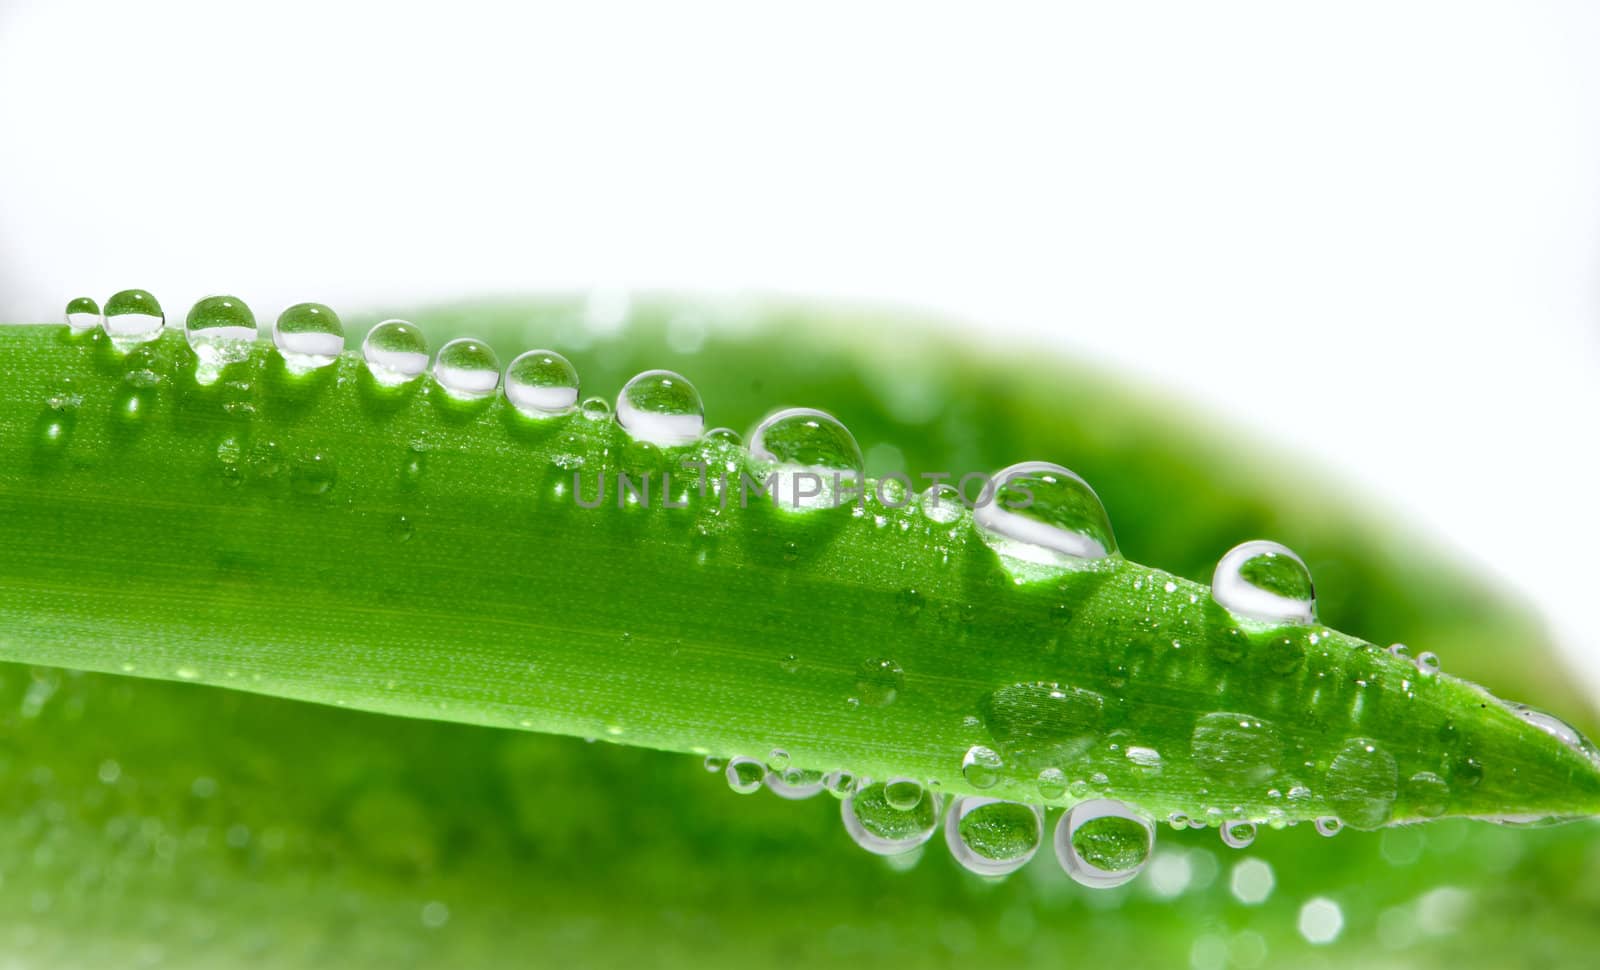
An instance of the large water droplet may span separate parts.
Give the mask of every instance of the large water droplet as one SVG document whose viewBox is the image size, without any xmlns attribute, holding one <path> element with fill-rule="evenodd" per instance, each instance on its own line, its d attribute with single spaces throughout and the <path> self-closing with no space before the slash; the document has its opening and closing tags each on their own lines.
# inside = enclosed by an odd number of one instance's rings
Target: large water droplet
<svg viewBox="0 0 1600 970">
<path fill-rule="evenodd" d="M 841 802 L 841 817 L 846 831 L 859 846 L 875 854 L 889 856 L 908 852 L 925 844 L 938 828 L 942 798 L 930 792 L 910 810 L 899 810 L 890 805 L 885 796 L 885 784 L 877 783 L 859 787 Z"/>
<path fill-rule="evenodd" d="M 499 386 L 500 368 L 498 359 L 488 345 L 474 338 L 464 337 L 450 341 L 440 348 L 434 367 L 434 379 L 449 397 L 462 401 L 482 400 L 493 394 Z"/>
<path fill-rule="evenodd" d="M 1063 815 L 1057 825 L 1054 836 L 1054 847 L 1059 862 L 1071 878 L 1087 887 L 1101 889 L 1122 885 L 1139 874 L 1149 860 L 1154 840 L 1153 826 L 1122 803 L 1108 799 L 1097 799 L 1079 803 Z"/>
<path fill-rule="evenodd" d="M 103 326 L 114 347 L 123 352 L 160 336 L 164 323 L 164 314 L 158 300 L 147 291 L 131 289 L 117 292 L 106 303 L 103 315 Z"/>
<path fill-rule="evenodd" d="M 699 393 L 687 379 L 674 372 L 666 370 L 651 370 L 639 374 L 627 382 L 618 396 L 616 407 L 617 420 L 633 439 L 664 447 L 675 447 L 691 443 L 699 439 L 704 429 L 704 407 Z"/>
<path fill-rule="evenodd" d="M 961 769 L 964 779 L 975 788 L 982 789 L 990 788 L 998 783 L 1003 765 L 1000 755 L 990 748 L 980 745 L 974 745 L 964 753 Z"/>
<path fill-rule="evenodd" d="M 362 344 L 363 357 L 370 373 L 378 384 L 384 386 L 398 386 L 414 380 L 427 370 L 429 359 L 426 339 L 417 327 L 405 320 L 391 319 L 379 323 L 369 331 Z"/>
<path fill-rule="evenodd" d="M 1521 718 L 1530 724 L 1560 741 L 1568 747 L 1595 761 L 1600 761 L 1600 750 L 1574 727 L 1557 717 L 1522 704 L 1511 703 L 1507 705 Z"/>
<path fill-rule="evenodd" d="M 505 392 L 508 400 L 523 415 L 532 418 L 541 418 L 568 413 L 577 405 L 579 391 L 579 376 L 572 364 L 562 355 L 550 350 L 538 349 L 521 354 L 507 367 L 505 378 Z"/>
<path fill-rule="evenodd" d="M 1037 807 L 980 796 L 958 798 L 952 806 L 945 830 L 947 844 L 954 859 L 967 870 L 983 876 L 1002 876 L 1014 871 L 1028 862 L 1034 855 L 1042 841 L 1043 819 L 1041 810 Z"/>
<path fill-rule="evenodd" d="M 1117 549 L 1108 516 L 1097 495 L 1083 479 L 1060 465 L 1038 461 L 1016 464 L 997 473 L 985 487 L 973 515 L 982 538 L 1000 554 L 1023 561 L 1047 565 L 1071 565 L 1112 555 Z"/>
<path fill-rule="evenodd" d="M 857 442 L 845 426 L 826 412 L 808 408 L 791 408 L 769 415 L 751 432 L 749 449 L 753 459 L 769 466 L 773 502 L 781 507 L 796 509 L 833 506 L 842 503 L 844 490 L 859 488 L 864 474 L 864 461 Z"/>
<path fill-rule="evenodd" d="M 1215 569 L 1212 584 L 1212 594 L 1215 601 L 1235 615 L 1272 623 L 1309 623 L 1315 621 L 1315 597 L 1310 573 L 1302 560 L 1287 548 L 1275 542 L 1256 540 L 1240 544 L 1224 555 Z"/>
<path fill-rule="evenodd" d="M 199 362 L 196 379 L 203 383 L 212 383 L 223 367 L 247 359 L 257 336 L 257 325 L 254 315 L 243 301 L 231 296 L 219 295 L 201 299 L 191 308 L 185 322 L 185 335 Z"/>
<path fill-rule="evenodd" d="M 287 308 L 279 317 L 273 329 L 273 340 L 289 371 L 293 373 L 304 373 L 330 365 L 344 351 L 345 337 L 343 326 L 337 314 L 327 306 L 315 303 L 300 303 Z"/>
<path fill-rule="evenodd" d="M 101 311 L 97 302 L 87 297 L 79 297 L 70 301 L 65 307 L 65 320 L 74 332 L 84 333 L 93 329 L 101 323 Z"/>
<path fill-rule="evenodd" d="M 980 703 L 979 712 L 986 728 L 1008 760 L 1025 769 L 1035 770 L 1068 763 L 1085 752 L 1097 737 L 1105 704 L 1100 694 L 1052 682 L 1041 681 L 1011 684 L 993 691 Z"/>
<path fill-rule="evenodd" d="M 1191 756 L 1202 772 L 1212 779 L 1247 784 L 1262 784 L 1275 775 L 1283 753 L 1283 741 L 1280 733 L 1274 725 L 1248 714 L 1228 712 L 1215 712 L 1198 717 L 1191 738 Z"/>
<path fill-rule="evenodd" d="M 1397 795 L 1398 773 L 1395 759 L 1374 741 L 1356 737 L 1347 742 L 1331 762 L 1327 774 L 1327 799 L 1344 822 L 1361 829 L 1373 829 L 1381 826 L 1388 820 Z"/>
</svg>

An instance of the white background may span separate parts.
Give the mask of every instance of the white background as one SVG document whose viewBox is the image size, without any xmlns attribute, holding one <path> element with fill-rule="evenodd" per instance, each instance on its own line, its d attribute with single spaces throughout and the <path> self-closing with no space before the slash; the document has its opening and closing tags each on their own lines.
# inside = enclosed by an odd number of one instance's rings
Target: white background
<svg viewBox="0 0 1600 970">
<path fill-rule="evenodd" d="M 176 308 L 207 292 L 237 292 L 268 317 L 301 298 L 354 306 L 596 285 L 775 291 L 909 303 L 964 316 L 991 341 L 1051 343 L 1159 381 L 1270 438 L 1301 448 L 1494 571 L 1541 606 L 1598 687 L 1596 419 L 1600 414 L 1600 3 L 1099 4 L 1096 9 L 978 4 L 562 4 L 548 9 L 472 4 L 0 2 L 0 320 L 56 320 L 66 298 L 139 285 Z"/>
</svg>

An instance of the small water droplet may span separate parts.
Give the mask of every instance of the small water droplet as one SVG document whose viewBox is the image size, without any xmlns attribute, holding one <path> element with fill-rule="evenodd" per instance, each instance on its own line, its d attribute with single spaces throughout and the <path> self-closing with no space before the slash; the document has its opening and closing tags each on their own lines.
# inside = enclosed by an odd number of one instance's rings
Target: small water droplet
<svg viewBox="0 0 1600 970">
<path fill-rule="evenodd" d="M 823 411 L 807 408 L 789 408 L 769 415 L 751 432 L 749 449 L 752 458 L 765 466 L 772 483 L 772 499 L 781 508 L 806 509 L 833 506 L 841 503 L 845 488 L 856 488 L 864 477 L 864 461 L 859 447 L 852 434 L 840 421 Z"/>
<path fill-rule="evenodd" d="M 780 667 L 787 673 L 795 673 L 799 668 L 799 663 L 796 655 L 791 653 L 786 655 L 780 659 Z"/>
<path fill-rule="evenodd" d="M 1159 773 L 1163 766 L 1162 754 L 1156 749 L 1144 746 L 1132 745 L 1125 750 L 1125 758 L 1144 774 L 1150 775 Z"/>
<path fill-rule="evenodd" d="M 639 374 L 628 381 L 617 398 L 616 411 L 618 421 L 633 439 L 664 447 L 674 447 L 690 443 L 699 439 L 704 429 L 704 407 L 699 393 L 686 378 L 669 370 L 651 370 Z"/>
<path fill-rule="evenodd" d="M 885 784 L 864 784 L 841 801 L 841 818 L 848 834 L 861 848 L 878 855 L 891 856 L 908 852 L 925 844 L 937 830 L 942 806 L 940 796 L 934 793 L 922 798 L 911 810 L 899 810 L 890 805 L 885 795 Z"/>
<path fill-rule="evenodd" d="M 735 757 L 728 762 L 724 772 L 730 788 L 738 794 L 752 794 L 760 789 L 766 774 L 765 766 L 757 759 L 748 757 Z"/>
<path fill-rule="evenodd" d="M 426 371 L 429 363 L 428 345 L 425 337 L 415 325 L 401 319 L 390 319 L 379 323 L 369 331 L 362 344 L 362 353 L 369 372 L 377 384 L 388 387 L 400 386 L 416 379 Z"/>
<path fill-rule="evenodd" d="M 827 773 L 823 779 L 824 788 L 836 798 L 841 799 L 845 798 L 855 790 L 857 780 L 852 772 L 841 770 Z"/>
<path fill-rule="evenodd" d="M 160 337 L 165 321 L 164 314 L 159 303 L 153 295 L 144 290 L 130 289 L 117 292 L 106 303 L 102 318 L 104 329 L 116 349 L 124 353 L 136 346 Z"/>
<path fill-rule="evenodd" d="M 1002 876 L 1017 870 L 1033 857 L 1042 841 L 1043 819 L 1041 810 L 1037 807 L 980 796 L 969 796 L 955 800 L 945 830 L 947 844 L 953 858 L 967 870 L 982 876 Z"/>
<path fill-rule="evenodd" d="M 1235 615 L 1270 623 L 1310 623 L 1315 621 L 1315 596 L 1310 574 L 1303 561 L 1289 549 L 1275 542 L 1257 540 L 1240 544 L 1224 555 L 1216 567 L 1212 582 L 1212 594 L 1217 603 Z"/>
<path fill-rule="evenodd" d="M 993 787 L 999 780 L 1003 764 L 1000 755 L 992 749 L 981 745 L 974 745 L 964 753 L 961 769 L 963 777 L 972 786 L 981 790 Z"/>
<path fill-rule="evenodd" d="M 774 795 L 787 800 L 804 800 L 820 794 L 824 788 L 824 780 L 820 772 L 791 767 L 781 772 L 769 772 L 765 780 L 766 786 Z"/>
<path fill-rule="evenodd" d="M 70 301 L 65 307 L 65 319 L 70 328 L 76 333 L 82 334 L 92 330 L 101 324 L 101 311 L 97 302 L 90 297 L 79 297 Z"/>
<path fill-rule="evenodd" d="M 704 760 L 703 765 L 705 771 L 709 773 L 718 773 L 722 772 L 726 769 L 729 759 L 713 755 L 707 755 Z"/>
<path fill-rule="evenodd" d="M 1124 884 L 1139 874 L 1149 860 L 1154 841 L 1154 827 L 1122 803 L 1111 799 L 1095 799 L 1078 804 L 1062 815 L 1055 830 L 1054 846 L 1058 861 L 1070 877 L 1086 887 L 1100 889 L 1111 888 Z"/>
<path fill-rule="evenodd" d="M 520 414 L 532 418 L 543 418 L 572 412 L 578 401 L 579 379 L 577 371 L 563 355 L 551 350 L 529 350 L 515 358 L 507 368 L 505 378 L 505 396 Z"/>
<path fill-rule="evenodd" d="M 709 430 L 704 434 L 703 439 L 706 443 L 730 447 L 736 447 L 742 444 L 742 436 L 737 432 L 728 428 L 720 427 Z"/>
<path fill-rule="evenodd" d="M 500 377 L 500 367 L 498 359 L 488 345 L 474 338 L 462 337 L 448 342 L 439 350 L 433 371 L 434 379 L 449 397 L 462 401 L 476 401 L 489 397 L 498 389 Z"/>
<path fill-rule="evenodd" d="M 924 797 L 925 789 L 921 782 L 910 778 L 900 777 L 884 782 L 883 795 L 886 804 L 898 811 L 909 811 L 917 806 Z"/>
<path fill-rule="evenodd" d="M 1002 555 L 1027 562 L 1046 565 L 1070 565 L 1115 555 L 1117 548 L 1105 508 L 1092 488 L 1081 478 L 1063 466 L 1037 461 L 1017 464 L 1000 471 L 986 484 L 973 515 L 982 539 Z"/>
<path fill-rule="evenodd" d="M 1430 678 L 1440 672 L 1441 666 L 1440 660 L 1436 654 L 1430 651 L 1424 651 L 1415 658 L 1415 666 L 1421 676 Z"/>
<path fill-rule="evenodd" d="M 291 470 L 291 481 L 294 489 L 300 494 L 310 496 L 319 496 L 327 494 L 333 487 L 337 478 L 337 470 L 334 461 L 325 453 L 319 451 L 304 453 L 297 458 Z"/>
<path fill-rule="evenodd" d="M 586 419 L 593 421 L 600 421 L 608 419 L 611 415 L 610 405 L 605 399 L 598 397 L 591 397 L 584 400 L 580 409 L 582 416 Z"/>
<path fill-rule="evenodd" d="M 856 695 L 862 704 L 871 707 L 885 707 L 893 703 L 904 686 L 904 671 L 897 662 L 888 658 L 868 658 L 858 667 L 855 685 Z"/>
<path fill-rule="evenodd" d="M 900 591 L 897 595 L 897 605 L 899 614 L 908 619 L 917 616 L 923 609 L 926 599 L 922 593 L 913 588 L 907 588 Z"/>
<path fill-rule="evenodd" d="M 922 492 L 918 500 L 919 507 L 923 515 L 931 521 L 940 524 L 951 524 L 960 518 L 963 505 L 960 494 L 955 487 L 947 484 L 939 483 L 930 486 Z"/>
<path fill-rule="evenodd" d="M 780 773 L 786 769 L 789 765 L 790 759 L 788 752 L 780 748 L 773 748 L 768 756 L 767 763 L 767 767 L 770 771 Z"/>
<path fill-rule="evenodd" d="M 231 296 L 219 295 L 205 298 L 194 304 L 185 320 L 185 335 L 199 362 L 196 377 L 201 384 L 209 384 L 216 380 L 223 367 L 247 359 L 257 336 L 257 325 L 254 315 L 243 301 Z"/>
<path fill-rule="evenodd" d="M 1443 814 L 1448 806 L 1450 798 L 1449 786 L 1442 777 L 1435 773 L 1423 771 L 1412 775 L 1407 784 L 1407 796 L 1417 814 L 1425 818 L 1435 818 Z"/>
<path fill-rule="evenodd" d="M 391 537 L 396 541 L 401 542 L 409 541 L 415 535 L 415 525 L 407 515 L 397 515 L 391 521 L 389 532 Z"/>
<path fill-rule="evenodd" d="M 1257 829 L 1255 823 L 1232 821 L 1223 823 L 1220 830 L 1221 839 L 1226 846 L 1235 849 L 1243 849 L 1252 844 L 1256 837 Z"/>
<path fill-rule="evenodd" d="M 288 307 L 278 318 L 273 328 L 274 345 L 291 373 L 301 374 L 328 366 L 344 351 L 345 335 L 342 323 L 336 313 L 325 305 L 314 303 L 302 303 Z"/>
<path fill-rule="evenodd" d="M 1037 787 L 1042 798 L 1053 801 L 1061 798 L 1067 793 L 1067 779 L 1064 772 L 1060 768 L 1050 767 L 1040 771 L 1037 778 Z"/>
</svg>

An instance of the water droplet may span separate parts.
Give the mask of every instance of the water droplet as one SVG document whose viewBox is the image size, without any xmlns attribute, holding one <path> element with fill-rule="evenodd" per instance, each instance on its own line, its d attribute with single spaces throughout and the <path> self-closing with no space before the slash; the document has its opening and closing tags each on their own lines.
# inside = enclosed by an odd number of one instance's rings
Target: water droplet
<svg viewBox="0 0 1600 970">
<path fill-rule="evenodd" d="M 165 320 L 161 306 L 154 296 L 146 291 L 131 289 L 117 292 L 106 303 L 102 319 L 104 328 L 116 349 L 124 353 L 142 343 L 153 340 L 160 336 Z"/>
<path fill-rule="evenodd" d="M 1099 694 L 1052 682 L 1018 682 L 995 690 L 980 703 L 979 713 L 987 730 L 1007 759 L 1022 768 L 1031 769 L 1066 764 L 1086 751 L 1098 734 L 1105 702 Z"/>
<path fill-rule="evenodd" d="M 752 794 L 760 789 L 766 774 L 765 766 L 757 759 L 748 757 L 735 757 L 728 762 L 724 772 L 730 788 L 738 794 Z"/>
<path fill-rule="evenodd" d="M 1001 555 L 1028 562 L 1046 565 L 1069 565 L 1111 556 L 1117 549 L 1108 516 L 1096 493 L 1081 477 L 1057 464 L 1036 461 L 1017 464 L 998 472 L 985 487 L 973 515 L 982 538 Z"/>
<path fill-rule="evenodd" d="M 707 431 L 703 436 L 703 440 L 708 443 L 732 447 L 736 447 L 742 444 L 742 438 L 739 433 L 729 428 L 719 427 Z"/>
<path fill-rule="evenodd" d="M 326 306 L 315 303 L 300 303 L 287 308 L 279 317 L 273 329 L 274 344 L 291 373 L 305 373 L 330 365 L 344 351 L 345 337 L 343 326 L 337 314 Z"/>
<path fill-rule="evenodd" d="M 333 459 L 322 452 L 311 452 L 298 456 L 291 470 L 291 480 L 294 490 L 302 495 L 319 496 L 327 494 L 334 486 L 337 476 L 337 470 Z"/>
<path fill-rule="evenodd" d="M 194 304 L 185 320 L 185 335 L 199 362 L 196 378 L 202 384 L 214 382 L 223 367 L 247 359 L 257 336 L 257 325 L 254 315 L 243 301 L 231 296 L 219 295 L 205 298 Z"/>
<path fill-rule="evenodd" d="M 729 759 L 713 755 L 707 755 L 704 760 L 703 765 L 704 769 L 709 773 L 716 773 L 723 772 L 726 768 Z"/>
<path fill-rule="evenodd" d="M 827 773 L 823 779 L 824 788 L 836 798 L 843 799 L 855 790 L 857 780 L 852 772 L 840 770 Z"/>
<path fill-rule="evenodd" d="M 789 765 L 790 757 L 787 751 L 779 748 L 775 748 L 768 754 L 767 767 L 770 771 L 781 773 Z"/>
<path fill-rule="evenodd" d="M 523 415 L 532 418 L 540 418 L 569 413 L 578 403 L 579 379 L 576 369 L 563 355 L 550 350 L 538 349 L 521 354 L 507 367 L 505 378 L 505 391 L 508 401 Z"/>
<path fill-rule="evenodd" d="M 967 750 L 963 757 L 961 770 L 964 778 L 972 786 L 981 790 L 993 787 L 999 780 L 1003 763 L 999 754 L 992 749 L 981 745 L 974 745 Z"/>
<path fill-rule="evenodd" d="M 884 784 L 878 783 L 861 786 L 841 802 L 841 817 L 846 831 L 859 846 L 875 854 L 889 856 L 908 852 L 925 844 L 938 828 L 942 798 L 935 793 L 921 799 L 911 810 L 896 809 L 887 802 Z"/>
<path fill-rule="evenodd" d="M 798 659 L 795 654 L 790 653 L 780 659 L 780 667 L 787 673 L 794 673 L 798 671 L 799 667 Z"/>
<path fill-rule="evenodd" d="M 391 538 L 398 542 L 407 542 L 415 535 L 415 525 L 407 515 L 397 515 L 391 521 L 389 531 Z"/>
<path fill-rule="evenodd" d="M 844 489 L 857 487 L 864 475 L 864 462 L 859 446 L 847 428 L 835 418 L 823 411 L 807 408 L 791 408 L 769 415 L 751 432 L 749 449 L 752 459 L 769 467 L 773 502 L 782 508 L 807 509 L 841 504 Z"/>
<path fill-rule="evenodd" d="M 1374 741 L 1356 737 L 1346 743 L 1330 764 L 1327 774 L 1327 800 L 1346 824 L 1365 829 L 1377 828 L 1388 820 L 1397 794 L 1397 766 L 1394 758 Z"/>
<path fill-rule="evenodd" d="M 440 348 L 433 370 L 434 379 L 449 397 L 462 401 L 482 400 L 493 394 L 499 386 L 500 368 L 498 358 L 486 344 L 474 338 L 464 337 L 450 341 Z"/>
<path fill-rule="evenodd" d="M 1415 666 L 1421 676 L 1426 677 L 1431 677 L 1437 674 L 1441 668 L 1441 664 L 1437 655 L 1430 651 L 1425 651 L 1417 656 L 1415 660 Z"/>
<path fill-rule="evenodd" d="M 952 856 L 961 866 L 976 874 L 986 876 L 1003 876 L 1023 866 L 1033 857 L 1042 841 L 1043 820 L 1041 810 L 1037 807 L 980 796 L 969 796 L 955 800 L 945 830 L 947 844 Z"/>
<path fill-rule="evenodd" d="M 634 439 L 663 447 L 675 447 L 699 440 L 704 428 L 704 407 L 699 393 L 688 380 L 675 372 L 664 370 L 651 370 L 636 375 L 624 386 L 617 399 L 616 412 L 618 422 Z"/>
<path fill-rule="evenodd" d="M 1135 767 L 1145 774 L 1156 774 L 1161 771 L 1163 764 L 1162 756 L 1157 749 L 1143 746 L 1132 745 L 1126 748 L 1125 756 Z"/>
<path fill-rule="evenodd" d="M 901 777 L 888 780 L 883 787 L 883 796 L 886 803 L 891 807 L 899 811 L 908 811 L 916 807 L 924 797 L 925 789 L 921 782 L 910 778 Z"/>
<path fill-rule="evenodd" d="M 1423 771 L 1413 775 L 1407 783 L 1407 796 L 1417 814 L 1425 818 L 1435 818 L 1443 814 L 1448 806 L 1450 798 L 1450 789 L 1444 779 L 1435 773 Z"/>
<path fill-rule="evenodd" d="M 781 772 L 769 772 L 764 780 L 768 790 L 779 797 L 788 800 L 801 800 L 813 797 L 821 793 L 824 787 L 823 775 L 819 772 L 791 767 Z"/>
<path fill-rule="evenodd" d="M 954 486 L 941 483 L 929 486 L 920 496 L 918 502 L 920 510 L 927 519 L 939 524 L 950 524 L 959 519 L 963 505 L 960 494 Z"/>
<path fill-rule="evenodd" d="M 1138 875 L 1148 862 L 1154 842 L 1153 826 L 1122 803 L 1108 799 L 1095 799 L 1078 804 L 1061 816 L 1054 833 L 1054 847 L 1059 862 L 1071 878 L 1089 888 L 1104 889 L 1122 885 Z"/>
<path fill-rule="evenodd" d="M 72 300 L 66 305 L 65 320 L 74 332 L 83 333 L 92 330 L 101 323 L 101 312 L 98 303 L 91 298 L 80 297 Z"/>
<path fill-rule="evenodd" d="M 1257 827 L 1253 822 L 1226 822 L 1221 826 L 1220 835 L 1224 844 L 1233 849 L 1243 849 L 1252 844 L 1256 837 Z"/>
<path fill-rule="evenodd" d="M 1525 721 L 1547 734 L 1555 738 L 1568 747 L 1595 761 L 1600 762 L 1600 750 L 1574 727 L 1557 717 L 1522 704 L 1508 703 L 1509 708 Z"/>
<path fill-rule="evenodd" d="M 871 707 L 884 707 L 893 703 L 904 686 L 904 674 L 900 664 L 889 658 L 868 658 L 858 667 L 855 685 L 856 695 L 862 704 Z"/>
<path fill-rule="evenodd" d="M 604 399 L 599 397 L 591 397 L 584 400 L 580 408 L 582 416 L 586 419 L 593 421 L 607 420 L 611 414 L 610 404 Z"/>
<path fill-rule="evenodd" d="M 1280 734 L 1274 725 L 1248 714 L 1227 712 L 1217 712 L 1204 715 L 1197 719 L 1191 738 L 1191 756 L 1204 774 L 1213 779 L 1245 784 L 1263 784 L 1275 775 L 1282 757 L 1283 743 Z"/>
<path fill-rule="evenodd" d="M 1324 837 L 1333 837 L 1343 830 L 1344 824 L 1342 820 L 1336 816 L 1322 816 L 1316 818 L 1313 823 L 1316 831 Z"/>
<path fill-rule="evenodd" d="M 388 387 L 403 385 L 417 378 L 427 370 L 429 359 L 427 341 L 419 329 L 409 322 L 398 319 L 389 319 L 378 324 L 369 331 L 362 344 L 363 357 L 370 373 L 377 384 Z"/>
<path fill-rule="evenodd" d="M 1054 767 L 1049 767 L 1040 771 L 1037 780 L 1037 786 L 1041 797 L 1047 800 L 1054 800 L 1062 798 L 1067 792 L 1067 778 L 1061 769 Z"/>
<path fill-rule="evenodd" d="M 1289 549 L 1275 542 L 1256 540 L 1240 544 L 1224 555 L 1216 567 L 1212 582 L 1212 594 L 1217 603 L 1236 615 L 1271 623 L 1312 623 L 1315 619 L 1315 596 L 1310 574 L 1303 561 Z"/>
</svg>

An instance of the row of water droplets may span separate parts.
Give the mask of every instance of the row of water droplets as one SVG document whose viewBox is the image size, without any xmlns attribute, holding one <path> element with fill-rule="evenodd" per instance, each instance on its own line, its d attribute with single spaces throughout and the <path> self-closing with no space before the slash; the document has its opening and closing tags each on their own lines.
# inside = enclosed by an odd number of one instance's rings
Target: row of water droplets
<svg viewBox="0 0 1600 970">
<path fill-rule="evenodd" d="M 921 849 L 943 828 L 951 857 L 966 870 L 987 877 L 1001 877 L 1016 871 L 1033 859 L 1044 842 L 1045 814 L 1041 807 L 984 796 L 960 796 L 947 800 L 934 787 L 906 777 L 877 781 L 838 771 L 825 774 L 791 767 L 787 753 L 775 749 L 765 761 L 751 757 L 705 758 L 706 770 L 723 774 L 733 792 L 750 795 L 764 786 L 778 796 L 795 801 L 827 792 L 839 800 L 844 830 L 860 847 L 876 855 L 903 858 Z M 1123 803 L 1109 799 L 1092 799 L 1078 803 L 1060 815 L 1053 830 L 1052 847 L 1059 864 L 1077 883 L 1093 888 L 1112 888 L 1135 878 L 1147 864 L 1154 846 L 1154 826 Z"/>
<path fill-rule="evenodd" d="M 947 484 L 931 485 L 918 501 L 924 515 L 941 525 L 955 523 L 969 504 L 974 529 L 1019 577 L 1038 569 L 1092 569 L 1119 557 L 1107 510 L 1088 482 L 1068 469 L 1047 461 L 1014 464 L 987 478 L 975 503 Z M 516 411 L 535 420 L 580 411 L 587 418 L 610 419 L 613 409 L 600 397 L 579 403 L 579 374 L 559 352 L 540 349 L 518 355 L 502 373 L 495 353 L 480 340 L 460 337 L 445 344 L 432 359 L 432 379 L 448 397 L 479 402 L 501 391 Z M 823 508 L 836 498 L 827 487 L 808 494 L 800 487 L 801 473 L 833 486 L 864 483 L 864 463 L 859 445 L 844 424 L 823 410 L 790 407 L 766 417 L 750 434 L 747 453 L 756 464 L 775 473 L 772 499 L 783 508 Z M 1258 540 L 1240 544 L 1220 558 L 1212 578 L 1211 596 L 1246 628 L 1314 624 L 1316 599 L 1310 572 L 1303 560 L 1280 544 Z M 722 428 L 706 434 L 703 399 L 692 383 L 672 370 L 648 370 L 627 381 L 617 399 L 614 419 L 633 439 L 666 448 L 685 446 L 709 436 L 737 442 L 738 436 Z M 235 297 L 215 296 L 198 301 L 187 316 L 184 331 L 198 359 L 201 379 L 248 355 L 258 330 L 250 308 Z M 291 371 L 307 372 L 331 365 L 345 349 L 345 334 L 337 313 L 319 304 L 301 303 L 284 310 L 271 329 L 273 343 Z M 102 313 L 85 297 L 67 306 L 67 323 L 80 333 L 101 326 L 114 345 L 124 351 L 159 336 L 166 322 L 157 300 L 145 291 L 125 290 L 111 297 Z M 372 329 L 361 346 L 366 367 L 378 385 L 401 386 L 419 379 L 429 370 L 429 348 L 421 330 L 404 320 L 387 320 Z M 865 663 L 856 700 L 877 707 L 891 702 L 904 677 L 895 662 L 882 657 Z M 1255 743 L 1248 715 L 1218 714 L 1228 724 L 1196 726 L 1196 746 L 1217 736 L 1230 749 Z M 960 766 L 966 779 L 997 778 L 1003 766 L 991 748 L 974 746 Z M 1575 731 L 1551 716 L 1519 708 L 1529 722 L 1579 750 L 1593 750 Z M 1333 764 L 1353 772 L 1394 763 L 1371 745 L 1364 751 L 1349 751 Z M 1245 845 L 1255 835 L 1253 822 L 1216 819 L 1226 843 Z M 1423 652 L 1413 662 L 1422 678 L 1438 673 L 1437 657 Z M 1338 830 L 1342 822 L 1330 816 L 1317 824 L 1327 835 Z M 965 828 L 977 831 L 997 809 L 987 809 Z"/>
</svg>

